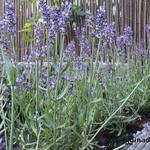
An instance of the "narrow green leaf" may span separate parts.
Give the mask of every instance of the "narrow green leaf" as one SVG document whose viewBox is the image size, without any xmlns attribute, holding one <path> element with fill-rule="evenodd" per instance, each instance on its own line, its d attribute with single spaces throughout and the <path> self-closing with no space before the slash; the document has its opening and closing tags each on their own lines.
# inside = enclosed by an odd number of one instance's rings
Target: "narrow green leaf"
<svg viewBox="0 0 150 150">
<path fill-rule="evenodd" d="M 68 91 L 68 85 L 64 90 L 57 98 L 57 100 L 59 100 L 63 98 L 66 94 Z"/>
</svg>

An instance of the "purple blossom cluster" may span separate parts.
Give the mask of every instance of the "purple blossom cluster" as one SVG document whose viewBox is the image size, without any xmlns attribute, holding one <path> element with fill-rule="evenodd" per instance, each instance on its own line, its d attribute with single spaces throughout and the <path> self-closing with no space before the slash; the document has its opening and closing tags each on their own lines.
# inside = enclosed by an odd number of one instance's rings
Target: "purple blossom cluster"
<svg viewBox="0 0 150 150">
<path fill-rule="evenodd" d="M 139 55 L 145 58 L 148 56 L 148 51 L 144 42 L 145 41 L 141 41 L 140 46 L 138 50 Z"/>
<path fill-rule="evenodd" d="M 58 12 L 57 8 L 48 6 L 44 0 L 39 0 L 39 4 L 40 6 L 39 11 L 42 15 L 41 22 L 43 25 L 48 31 L 48 39 L 50 44 L 52 44 L 55 42 L 56 34 L 57 30 L 58 32 L 58 25 L 57 27 L 58 21 Z"/>
<path fill-rule="evenodd" d="M 9 43 L 6 36 L 6 32 L 7 30 L 6 29 L 7 23 L 6 19 L 1 19 L 0 22 L 0 45 L 2 45 L 4 49 L 8 49 L 9 47 Z"/>
<path fill-rule="evenodd" d="M 72 12 L 71 14 L 72 5 L 73 4 L 67 1 L 62 1 L 60 10 L 59 15 L 59 21 L 58 26 L 59 24 L 59 30 L 62 35 L 65 35 L 67 30 L 67 24 L 69 23 Z"/>
<path fill-rule="evenodd" d="M 104 27 L 104 25 L 105 27 L 107 23 L 106 18 L 106 13 L 105 9 L 99 8 L 101 9 L 97 9 L 96 16 L 93 16 L 88 13 L 87 12 L 86 21 L 89 25 L 90 23 L 90 25 L 92 28 L 92 33 L 91 33 L 93 37 L 101 38 L 102 36 L 102 31 Z"/>
<path fill-rule="evenodd" d="M 124 32 L 123 30 L 124 34 L 125 35 L 129 37 L 132 37 L 133 36 L 133 32 L 132 28 L 128 26 L 129 27 L 124 28 Z"/>
<path fill-rule="evenodd" d="M 118 46 L 122 48 L 126 48 L 125 47 L 133 44 L 133 32 L 131 28 L 132 27 L 127 27 L 125 28 L 124 29 L 123 34 L 118 37 L 117 40 Z"/>
<path fill-rule="evenodd" d="M 5 8 L 6 10 L 5 14 L 5 18 L 7 22 L 8 28 L 8 32 L 9 32 L 14 35 L 15 35 L 16 31 L 16 16 L 14 6 L 14 2 L 13 4 L 12 0 L 7 0 L 5 4 Z"/>
<path fill-rule="evenodd" d="M 47 46 L 43 46 L 39 48 L 41 49 L 37 50 L 39 51 L 33 50 L 27 55 L 23 58 L 23 61 L 30 63 L 32 63 L 36 61 L 36 59 L 44 60 L 46 58 L 47 54 Z"/>
<path fill-rule="evenodd" d="M 84 56 L 90 55 L 91 53 L 91 45 L 90 41 L 87 37 L 87 32 L 85 27 L 81 27 L 81 28 L 76 26 L 75 24 L 73 28 L 73 29 L 75 33 L 76 38 L 80 46 L 81 51 L 81 55 Z"/>
<path fill-rule="evenodd" d="M 39 52 L 37 52 L 33 50 L 31 52 L 27 57 L 26 61 L 30 63 L 31 62 L 35 62 L 37 58 L 38 60 L 39 56 Z"/>
<path fill-rule="evenodd" d="M 46 5 L 46 2 L 43 0 L 39 0 L 40 9 L 39 10 L 42 15 L 42 17 L 41 21 L 43 25 L 47 28 L 48 32 L 48 36 L 49 42 L 50 44 L 54 44 L 56 38 L 56 34 L 58 31 L 63 35 L 65 35 L 67 31 L 67 24 L 69 23 L 71 14 L 72 5 L 73 4 L 67 1 L 63 2 L 62 1 L 60 9 L 57 8 L 53 6 L 49 7 L 51 6 Z"/>
<path fill-rule="evenodd" d="M 5 20 L 4 18 L 0 20 L 0 28 L 2 31 L 1 32 L 4 30 L 7 24 L 6 18 Z"/>
<path fill-rule="evenodd" d="M 40 26 L 37 22 L 34 26 L 34 32 L 35 42 L 35 46 L 38 50 L 41 46 L 42 44 L 42 34 Z"/>
<path fill-rule="evenodd" d="M 75 41 L 74 40 L 70 42 L 67 46 L 64 51 L 64 59 L 74 59 L 77 55 L 76 50 Z"/>
<path fill-rule="evenodd" d="M 7 33 L 8 33 L 14 36 L 16 32 L 16 16 L 14 7 L 14 3 L 10 0 L 6 0 L 5 5 L 5 14 L 3 18 L 1 19 L 0 20 L 0 43 L 3 47 L 3 48 L 7 50 L 8 48 L 9 50 L 10 42 L 7 38 Z"/>
<path fill-rule="evenodd" d="M 115 23 L 110 23 L 112 24 L 107 24 L 106 27 L 105 25 L 102 33 L 103 35 L 102 36 L 104 40 L 105 41 L 112 44 L 113 43 L 115 42 L 116 38 L 116 34 Z"/>
</svg>

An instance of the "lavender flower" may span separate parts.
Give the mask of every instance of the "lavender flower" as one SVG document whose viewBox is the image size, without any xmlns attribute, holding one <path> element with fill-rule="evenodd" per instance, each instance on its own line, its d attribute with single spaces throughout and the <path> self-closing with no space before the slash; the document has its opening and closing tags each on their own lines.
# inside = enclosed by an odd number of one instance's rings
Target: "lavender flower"
<svg viewBox="0 0 150 150">
<path fill-rule="evenodd" d="M 31 52 L 27 57 L 27 62 L 35 62 L 37 58 L 38 60 L 39 57 L 39 52 L 37 52 L 33 50 Z"/>
<path fill-rule="evenodd" d="M 50 87 L 53 89 L 55 89 L 56 85 L 56 77 L 54 76 L 52 76 L 50 82 Z"/>
<path fill-rule="evenodd" d="M 41 0 L 39 0 L 39 11 L 42 15 L 41 21 L 43 24 L 43 25 L 47 27 L 48 25 L 50 12 L 50 8 L 47 6 L 45 1 Z"/>
<path fill-rule="evenodd" d="M 113 24 L 109 24 L 105 26 L 104 25 L 103 33 L 103 37 L 105 41 L 106 39 L 106 42 L 111 43 L 113 43 L 115 41 L 116 37 L 115 23 L 111 23 Z"/>
<path fill-rule="evenodd" d="M 74 64 L 73 68 L 76 70 L 74 71 L 81 71 L 82 70 L 83 71 L 86 67 L 86 66 L 82 59 L 77 59 L 75 60 L 73 66 Z"/>
<path fill-rule="evenodd" d="M 141 41 L 139 50 L 138 51 L 140 55 L 140 56 L 145 57 L 147 57 L 148 53 L 148 52 L 144 43 L 144 41 Z"/>
<path fill-rule="evenodd" d="M 102 34 L 102 29 L 103 31 L 104 26 L 106 26 L 106 13 L 105 9 L 99 8 L 101 9 L 97 9 L 96 16 L 94 17 L 90 15 L 90 16 L 85 18 L 88 18 L 85 20 L 91 20 L 87 22 L 90 24 L 92 28 L 92 36 L 94 37 L 101 38 Z M 87 15 L 89 15 L 88 13 Z"/>
<path fill-rule="evenodd" d="M 54 7 L 50 7 L 46 5 L 45 1 L 39 0 L 40 8 L 39 10 L 42 15 L 41 21 L 43 25 L 48 31 L 48 38 L 49 44 L 53 44 L 55 41 L 56 37 L 56 33 L 58 30 L 58 9 Z"/>
<path fill-rule="evenodd" d="M 7 0 L 5 4 L 6 11 L 5 16 L 6 22 L 7 20 L 8 28 L 8 32 L 9 32 L 13 35 L 15 35 L 16 31 L 16 16 L 13 2 L 11 1 L 13 0 Z"/>
<path fill-rule="evenodd" d="M 117 41 L 120 47 L 123 48 L 125 47 L 128 42 L 129 38 L 127 36 L 123 35 L 121 35 L 121 36 L 117 38 Z"/>
<path fill-rule="evenodd" d="M 64 51 L 64 57 L 65 59 L 69 58 L 73 59 L 74 58 L 77 56 L 76 52 L 75 41 L 71 41 L 67 46 Z"/>
<path fill-rule="evenodd" d="M 61 4 L 61 8 L 59 14 L 59 30 L 62 35 L 65 35 L 66 33 L 67 24 L 69 23 L 71 14 L 72 5 L 73 4 L 67 1 L 64 2 L 64 0 Z"/>
<path fill-rule="evenodd" d="M 125 28 L 124 29 L 123 33 L 119 38 L 118 36 L 117 40 L 119 47 L 124 48 L 125 47 L 133 44 L 133 32 L 131 28 L 132 27 L 127 27 Z"/>
<path fill-rule="evenodd" d="M 124 34 L 129 37 L 132 37 L 133 36 L 133 32 L 132 28 L 128 26 L 129 27 L 124 28 Z"/>
<path fill-rule="evenodd" d="M 3 29 L 4 30 L 7 25 L 7 20 L 3 18 L 3 19 L 0 20 L 0 29 L 2 30 Z M 1 32 L 2 32 L 2 31 L 1 30 Z"/>
<path fill-rule="evenodd" d="M 74 28 L 73 29 L 75 33 L 77 40 L 78 41 L 81 48 L 81 54 L 82 56 L 89 55 L 90 55 L 91 51 L 91 44 L 87 37 L 86 29 L 87 28 L 83 27 L 81 29 L 75 25 L 74 24 Z"/>
<path fill-rule="evenodd" d="M 45 58 L 47 55 L 47 46 L 45 46 L 41 48 L 39 56 L 41 59 Z"/>
<path fill-rule="evenodd" d="M 34 26 L 34 32 L 35 42 L 35 46 L 38 50 L 40 48 L 42 43 L 41 38 L 42 40 L 42 35 L 41 31 L 40 26 L 37 22 Z"/>
<path fill-rule="evenodd" d="M 8 49 L 9 47 L 9 43 L 5 34 L 6 33 L 6 29 L 7 23 L 6 19 L 1 19 L 0 22 L 0 45 L 2 45 L 4 49 Z"/>
</svg>

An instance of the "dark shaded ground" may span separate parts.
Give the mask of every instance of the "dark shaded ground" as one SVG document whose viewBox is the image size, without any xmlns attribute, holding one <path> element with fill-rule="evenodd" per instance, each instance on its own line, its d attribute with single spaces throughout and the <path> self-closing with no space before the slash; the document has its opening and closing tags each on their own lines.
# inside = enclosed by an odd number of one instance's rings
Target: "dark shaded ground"
<svg viewBox="0 0 150 150">
<path fill-rule="evenodd" d="M 134 138 L 133 135 L 135 133 L 138 131 L 141 131 L 143 128 L 143 124 L 149 122 L 150 122 L 150 110 L 144 110 L 146 111 L 139 112 L 140 117 L 141 115 L 141 120 L 136 120 L 132 122 L 126 126 L 125 132 L 123 132 L 120 136 L 116 136 L 118 135 L 114 133 L 113 134 L 109 134 L 111 133 L 107 130 L 103 130 L 105 131 L 100 132 L 96 138 L 97 142 L 98 140 L 98 145 L 102 146 L 100 147 L 102 148 L 96 147 L 95 146 L 94 150 L 112 150 L 117 147 L 122 146 L 120 145 L 124 144 Z"/>
</svg>

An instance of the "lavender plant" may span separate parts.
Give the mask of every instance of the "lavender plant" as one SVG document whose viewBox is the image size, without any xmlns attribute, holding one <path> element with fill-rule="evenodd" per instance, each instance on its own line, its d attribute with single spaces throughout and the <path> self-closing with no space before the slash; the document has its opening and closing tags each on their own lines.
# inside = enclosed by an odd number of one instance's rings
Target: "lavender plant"
<svg viewBox="0 0 150 150">
<path fill-rule="evenodd" d="M 67 30 L 71 20 L 72 8 L 72 3 L 63 0 L 60 6 L 48 6 L 45 0 L 38 0 L 39 11 L 41 14 L 41 18 L 33 22 L 34 41 L 34 45 L 31 50 L 30 54 L 24 57 L 24 64 L 20 63 L 12 62 L 5 50 L 11 44 L 5 39 L 8 32 L 13 38 L 16 33 L 16 22 L 15 18 L 14 7 L 10 0 L 6 2 L 6 16 L 0 22 L 0 41 L 2 57 L 1 64 L 4 70 L 1 78 L 1 90 L 3 90 L 2 86 L 6 83 L 10 90 L 11 99 L 6 112 L 4 110 L 5 105 L 3 103 L 4 99 L 2 93 L 0 96 L 0 109 L 0 113 L 4 127 L 5 139 L 0 137 L 0 144 L 10 150 L 13 149 L 14 144 L 17 143 L 20 149 L 50 149 L 59 150 L 80 149 L 92 149 L 97 146 L 96 136 L 102 129 L 108 129 L 119 134 L 125 129 L 126 123 L 139 118 L 138 110 L 149 103 L 149 86 L 146 81 L 149 81 L 149 64 L 141 73 L 132 60 L 129 69 L 128 64 L 107 64 L 100 62 L 101 54 L 100 52 L 107 53 L 109 58 L 110 53 L 118 53 L 118 48 L 121 53 L 125 53 L 126 49 L 132 50 L 134 42 L 132 29 L 128 26 L 123 30 L 121 35 L 117 37 L 114 23 L 108 23 L 106 19 L 106 10 L 102 9 L 98 9 L 95 16 L 87 14 L 86 19 L 86 23 L 83 27 L 73 26 L 73 31 L 76 38 L 65 44 L 65 39 L 67 35 Z M 148 47 L 142 42 L 137 54 L 141 58 L 148 59 Z M 133 111 L 130 116 L 126 116 L 125 108 L 129 108 Z M 115 55 L 111 54 L 115 63 L 116 59 L 114 59 Z M 149 26 L 145 29 L 149 32 Z M 42 39 L 46 36 L 46 42 Z M 76 52 L 80 50 L 80 55 Z M 112 128 L 112 126 L 117 126 L 117 128 Z M 131 59 L 128 55 L 127 60 Z M 3 80 L 7 77 L 6 81 Z M 9 141 L 9 147 L 7 146 Z"/>
</svg>

